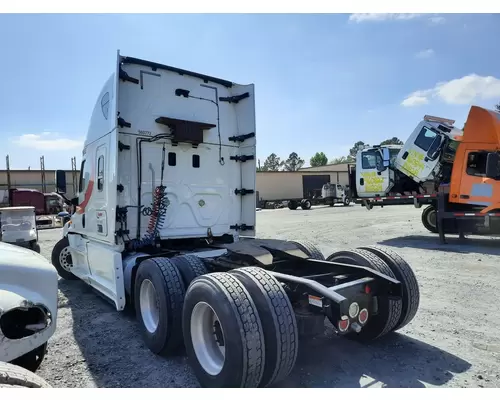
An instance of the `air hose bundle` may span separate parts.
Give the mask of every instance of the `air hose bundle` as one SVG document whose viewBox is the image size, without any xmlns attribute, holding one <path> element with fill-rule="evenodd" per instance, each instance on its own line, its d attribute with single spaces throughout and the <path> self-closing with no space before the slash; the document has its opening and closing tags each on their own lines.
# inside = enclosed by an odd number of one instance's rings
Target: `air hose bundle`
<svg viewBox="0 0 500 400">
<path fill-rule="evenodd" d="M 151 207 L 146 207 L 140 212 L 144 216 L 150 216 L 149 221 L 145 236 L 140 239 L 132 239 L 130 242 L 130 247 L 135 250 L 147 246 L 153 246 L 159 236 L 159 232 L 165 221 L 166 213 L 170 202 L 166 194 L 166 186 L 163 185 L 163 181 L 165 165 L 165 144 L 163 144 L 162 154 L 161 177 L 160 186 L 156 187 L 153 193 Z"/>
</svg>

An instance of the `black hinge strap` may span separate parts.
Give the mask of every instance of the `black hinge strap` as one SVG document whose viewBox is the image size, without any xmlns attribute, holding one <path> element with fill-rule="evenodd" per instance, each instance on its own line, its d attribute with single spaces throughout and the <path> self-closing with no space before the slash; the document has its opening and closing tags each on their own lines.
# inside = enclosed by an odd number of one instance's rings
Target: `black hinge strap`
<svg viewBox="0 0 500 400">
<path fill-rule="evenodd" d="M 251 132 L 251 133 L 240 135 L 232 136 L 228 138 L 229 141 L 238 142 L 243 142 L 248 139 L 254 137 L 255 137 L 255 132 Z"/>
<path fill-rule="evenodd" d="M 239 230 L 243 231 L 248 230 L 254 230 L 254 226 L 247 225 L 245 224 L 240 224 L 242 225 L 235 224 L 237 225 L 232 225 L 231 224 L 230 229 L 235 230 Z"/>
<path fill-rule="evenodd" d="M 247 194 L 253 194 L 254 192 L 254 190 L 242 188 L 243 189 L 235 189 L 234 193 L 237 195 L 241 195 L 243 196 Z"/>
<path fill-rule="evenodd" d="M 122 128 L 125 127 L 130 128 L 131 126 L 131 124 L 127 122 L 121 117 L 119 117 L 117 121 L 118 125 Z"/>
<path fill-rule="evenodd" d="M 239 101 L 244 99 L 250 97 L 250 93 L 246 92 L 245 93 L 238 95 L 227 97 L 219 97 L 219 101 L 224 102 L 234 103 L 238 103 Z"/>
<path fill-rule="evenodd" d="M 130 150 L 130 145 L 126 145 L 119 141 L 118 143 L 118 147 L 119 151 L 128 150 Z"/>
<path fill-rule="evenodd" d="M 117 190 L 121 193 L 122 191 L 123 193 L 124 187 L 122 184 L 118 184 L 117 186 Z"/>
<path fill-rule="evenodd" d="M 254 155 L 239 155 L 235 156 L 230 156 L 230 160 L 233 160 L 237 162 L 239 161 L 241 162 L 245 162 L 248 160 L 253 160 L 255 159 Z"/>
<path fill-rule="evenodd" d="M 139 84 L 139 80 L 135 78 L 130 77 L 127 72 L 125 72 L 120 66 L 119 74 L 119 78 L 124 81 L 127 81 L 135 84 Z"/>
</svg>

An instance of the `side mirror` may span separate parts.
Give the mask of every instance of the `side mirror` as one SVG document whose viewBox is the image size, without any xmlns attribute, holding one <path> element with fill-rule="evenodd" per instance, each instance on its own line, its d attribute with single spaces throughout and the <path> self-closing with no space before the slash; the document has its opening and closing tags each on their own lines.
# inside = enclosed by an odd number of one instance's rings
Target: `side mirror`
<svg viewBox="0 0 500 400">
<path fill-rule="evenodd" d="M 389 167 L 390 165 L 390 152 L 388 148 L 384 148 L 382 149 L 382 153 L 383 165 L 384 169 Z"/>
<path fill-rule="evenodd" d="M 500 175 L 499 166 L 500 158 L 500 154 L 496 152 L 492 153 L 489 153 L 487 157 L 486 168 L 486 177 L 488 178 L 497 179 Z"/>
<path fill-rule="evenodd" d="M 55 175 L 56 189 L 56 193 L 61 193 L 65 194 L 66 192 L 66 174 L 64 170 L 56 170 Z"/>
</svg>

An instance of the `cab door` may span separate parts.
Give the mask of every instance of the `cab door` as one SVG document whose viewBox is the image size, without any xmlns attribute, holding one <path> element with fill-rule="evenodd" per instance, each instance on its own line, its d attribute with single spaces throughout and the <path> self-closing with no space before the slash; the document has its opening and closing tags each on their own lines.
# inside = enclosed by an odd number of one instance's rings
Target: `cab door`
<svg viewBox="0 0 500 400">
<path fill-rule="evenodd" d="M 396 168 L 411 178 L 418 183 L 428 180 L 439 161 L 439 152 L 442 139 L 441 135 L 430 127 L 421 123 L 407 141 L 396 159 Z"/>
<path fill-rule="evenodd" d="M 458 203 L 475 205 L 487 207 L 494 205 L 495 201 L 500 195 L 500 186 L 496 180 L 491 178 L 486 177 L 486 170 L 487 158 L 490 151 L 475 149 L 467 149 L 465 156 L 465 170 L 461 175 L 461 181 L 459 187 L 458 199 Z"/>
<path fill-rule="evenodd" d="M 367 149 L 357 153 L 356 166 L 356 187 L 359 197 L 374 197 L 386 195 L 389 190 L 390 182 L 390 168 L 381 169 L 380 167 L 383 163 L 382 155 L 379 149 Z"/>
</svg>

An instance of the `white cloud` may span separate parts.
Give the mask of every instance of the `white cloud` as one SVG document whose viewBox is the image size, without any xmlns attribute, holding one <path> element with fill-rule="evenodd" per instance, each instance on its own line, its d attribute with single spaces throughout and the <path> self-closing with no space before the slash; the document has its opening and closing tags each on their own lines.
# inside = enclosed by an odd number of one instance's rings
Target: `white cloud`
<svg viewBox="0 0 500 400">
<path fill-rule="evenodd" d="M 21 147 L 47 151 L 56 151 L 65 150 L 82 149 L 84 141 L 80 138 L 74 139 L 63 137 L 56 133 L 45 132 L 41 134 L 26 134 L 13 138 L 12 141 L 16 144 Z"/>
<path fill-rule="evenodd" d="M 445 22 L 445 18 L 441 16 L 435 16 L 430 18 L 429 17 L 429 21 L 433 24 L 437 25 L 442 24 Z"/>
<path fill-rule="evenodd" d="M 404 21 L 413 20 L 418 18 L 422 18 L 432 15 L 428 20 L 431 24 L 436 25 L 442 24 L 447 20 L 443 17 L 435 14 L 409 13 L 354 13 L 349 16 L 349 21 L 351 21 L 359 23 L 364 22 L 372 22 L 393 20 Z"/>
<path fill-rule="evenodd" d="M 416 91 L 407 96 L 400 105 L 408 107 L 426 104 L 432 99 L 437 99 L 445 103 L 455 105 L 470 104 L 478 100 L 486 100 L 500 97 L 500 79 L 490 76 L 480 76 L 476 74 L 472 74 L 456 79 L 445 82 L 440 82 L 436 84 L 434 88 Z"/>
<path fill-rule="evenodd" d="M 425 49 L 415 54 L 415 57 L 418 58 L 423 59 L 432 57 L 435 53 L 433 49 Z"/>
<path fill-rule="evenodd" d="M 409 20 L 417 18 L 423 14 L 405 13 L 356 13 L 350 15 L 349 18 L 350 21 L 358 22 L 374 21 L 397 20 Z"/>
</svg>

